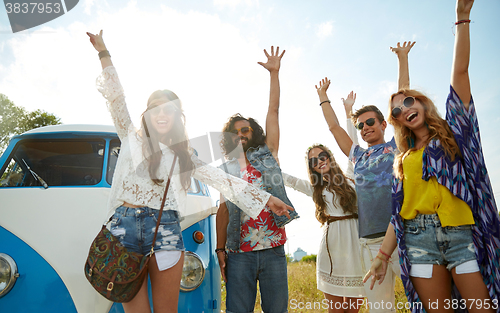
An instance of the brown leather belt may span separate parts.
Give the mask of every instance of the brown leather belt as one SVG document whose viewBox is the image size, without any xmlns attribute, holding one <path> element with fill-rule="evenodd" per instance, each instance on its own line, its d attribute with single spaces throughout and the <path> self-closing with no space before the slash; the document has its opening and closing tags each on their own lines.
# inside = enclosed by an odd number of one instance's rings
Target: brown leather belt
<svg viewBox="0 0 500 313">
<path fill-rule="evenodd" d="M 327 223 L 329 224 L 333 222 L 340 221 L 338 220 L 352 219 L 356 219 L 358 218 L 358 214 L 356 213 L 351 214 L 353 215 L 339 216 L 328 216 L 327 219 Z"/>
<path fill-rule="evenodd" d="M 353 215 L 339 216 L 327 216 L 327 226 L 326 243 L 326 247 L 330 262 L 331 269 L 330 273 L 330 277 L 332 275 L 333 267 L 333 265 L 329 249 L 328 239 L 329 229 L 329 224 L 340 220 L 351 219 L 356 219 L 358 218 L 358 214 L 356 213 L 351 214 Z"/>
</svg>

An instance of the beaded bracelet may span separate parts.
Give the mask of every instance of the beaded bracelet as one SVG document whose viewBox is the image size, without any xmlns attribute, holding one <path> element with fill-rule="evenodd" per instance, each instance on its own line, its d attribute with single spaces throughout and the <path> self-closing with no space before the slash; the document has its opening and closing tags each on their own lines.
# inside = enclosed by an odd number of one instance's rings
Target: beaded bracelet
<svg viewBox="0 0 500 313">
<path fill-rule="evenodd" d="M 226 253 L 225 249 L 223 248 L 219 248 L 215 249 L 216 254 L 220 253 L 221 252 Z"/>
</svg>

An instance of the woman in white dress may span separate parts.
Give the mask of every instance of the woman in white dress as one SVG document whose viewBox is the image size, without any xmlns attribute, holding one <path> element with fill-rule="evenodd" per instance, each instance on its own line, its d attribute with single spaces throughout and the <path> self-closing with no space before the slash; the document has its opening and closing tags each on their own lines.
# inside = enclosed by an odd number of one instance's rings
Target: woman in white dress
<svg viewBox="0 0 500 313">
<path fill-rule="evenodd" d="M 154 312 L 177 312 L 179 290 L 185 250 L 179 221 L 183 217 L 186 207 L 187 193 L 192 177 L 219 190 L 227 199 L 233 202 L 247 214 L 255 218 L 265 206 L 278 215 L 289 215 L 288 210 L 294 210 L 277 198 L 237 178 L 226 175 L 223 171 L 206 165 L 195 156 L 190 147 L 184 124 L 184 116 L 180 99 L 172 92 L 168 90 L 154 91 L 147 101 L 147 108 L 143 114 L 140 129 L 136 129 L 129 115 L 124 92 L 109 53 L 104 43 L 101 30 L 99 34 L 87 33 L 93 46 L 98 52 L 103 71 L 97 81 L 98 88 L 107 101 L 107 105 L 121 142 L 121 148 L 114 174 L 108 206 L 108 217 L 112 217 L 109 227 L 111 232 L 127 249 L 146 255 L 151 249 L 156 222 L 161 209 L 163 212 L 153 255 L 149 261 L 148 272 L 151 282 Z M 138 294 L 129 302 L 123 304 L 125 312 L 151 312 L 146 278 Z M 173 174 L 165 205 L 160 207 L 169 171 L 174 161 Z"/>
<path fill-rule="evenodd" d="M 312 197 L 316 207 L 315 215 L 324 228 L 323 235 L 317 259 L 317 288 L 323 292 L 326 300 L 321 304 L 328 303 L 328 312 L 358 312 L 364 298 L 363 275 L 362 267 L 360 263 L 356 195 L 353 181 L 345 176 L 333 157 L 329 149 L 322 145 L 314 145 L 307 150 L 309 181 L 299 179 L 284 173 L 285 185 Z"/>
</svg>

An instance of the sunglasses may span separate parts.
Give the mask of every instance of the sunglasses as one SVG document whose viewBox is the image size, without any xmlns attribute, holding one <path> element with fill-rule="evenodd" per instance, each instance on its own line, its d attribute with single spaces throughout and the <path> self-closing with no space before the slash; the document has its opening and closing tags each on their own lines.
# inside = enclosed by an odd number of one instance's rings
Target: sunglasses
<svg viewBox="0 0 500 313">
<path fill-rule="evenodd" d="M 254 131 L 253 130 L 250 126 L 244 126 L 246 127 L 242 127 L 238 129 L 234 129 L 230 131 L 232 133 L 237 135 L 240 131 L 241 132 L 243 136 L 244 135 L 248 134 L 250 131 Z"/>
<path fill-rule="evenodd" d="M 149 113 L 155 115 L 159 115 L 162 110 L 164 112 L 162 113 L 169 115 L 175 113 L 177 110 L 175 106 L 176 105 L 169 104 L 171 105 L 159 105 L 152 108 L 148 110 Z"/>
<path fill-rule="evenodd" d="M 373 126 L 375 123 L 375 118 L 370 118 L 365 121 L 365 122 L 361 122 L 355 125 L 355 126 L 358 130 L 362 130 L 364 128 L 364 124 L 366 123 L 369 126 Z"/>
<path fill-rule="evenodd" d="M 319 154 L 317 158 L 315 157 L 309 158 L 309 166 L 312 168 L 314 168 L 319 165 L 319 162 L 322 161 L 324 162 L 325 161 L 328 159 L 329 159 L 329 154 L 326 152 L 324 151 L 320 153 Z"/>
<path fill-rule="evenodd" d="M 401 106 L 395 107 L 392 110 L 392 116 L 396 119 L 401 115 L 403 106 L 407 108 L 409 108 L 413 106 L 415 102 L 416 99 L 412 96 L 407 96 L 409 97 L 404 98 L 403 103 Z"/>
</svg>

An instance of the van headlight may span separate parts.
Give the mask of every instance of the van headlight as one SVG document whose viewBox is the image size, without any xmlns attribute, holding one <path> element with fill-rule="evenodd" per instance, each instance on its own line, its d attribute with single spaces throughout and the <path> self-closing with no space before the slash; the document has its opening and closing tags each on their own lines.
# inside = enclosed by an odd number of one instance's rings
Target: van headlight
<svg viewBox="0 0 500 313">
<path fill-rule="evenodd" d="M 8 293 L 12 288 L 16 281 L 19 276 L 17 269 L 17 266 L 15 262 L 9 255 L 0 252 L 0 297 L 2 297 Z"/>
<path fill-rule="evenodd" d="M 182 275 L 180 286 L 180 290 L 186 292 L 191 291 L 195 289 L 200 286 L 203 281 L 205 274 L 205 267 L 201 258 L 195 253 L 188 251 L 185 254 Z"/>
</svg>

